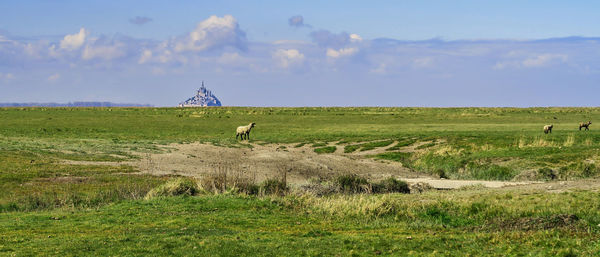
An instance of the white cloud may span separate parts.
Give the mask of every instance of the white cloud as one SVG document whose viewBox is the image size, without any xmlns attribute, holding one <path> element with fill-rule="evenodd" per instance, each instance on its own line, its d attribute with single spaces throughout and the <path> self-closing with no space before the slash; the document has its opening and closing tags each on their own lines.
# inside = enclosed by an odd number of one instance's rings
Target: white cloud
<svg viewBox="0 0 600 257">
<path fill-rule="evenodd" d="M 350 41 L 353 42 L 361 42 L 363 40 L 361 36 L 357 34 L 352 34 L 348 35 L 350 36 Z"/>
<path fill-rule="evenodd" d="M 413 60 L 413 66 L 416 67 L 421 68 L 430 67 L 433 65 L 434 61 L 435 60 L 431 57 L 423 57 L 421 58 L 417 58 Z"/>
<path fill-rule="evenodd" d="M 544 54 L 526 59 L 521 63 L 525 67 L 540 67 L 549 65 L 553 63 L 566 62 L 568 58 L 568 56 L 563 54 Z"/>
<path fill-rule="evenodd" d="M 297 49 L 287 49 L 289 50 L 282 49 L 278 49 L 278 50 L 274 52 L 272 56 L 276 61 L 280 67 L 285 68 L 287 68 L 293 66 L 298 66 L 303 64 L 305 58 L 304 54 L 300 53 Z"/>
<path fill-rule="evenodd" d="M 13 43 L 16 41 L 11 40 L 6 37 L 2 35 L 0 35 L 0 43 Z"/>
<path fill-rule="evenodd" d="M 385 63 L 381 63 L 378 67 L 370 70 L 371 73 L 381 74 L 385 74 L 387 72 L 386 67 L 387 69 L 387 65 Z"/>
<path fill-rule="evenodd" d="M 47 81 L 54 81 L 60 78 L 61 77 L 59 73 L 57 73 L 50 75 L 47 79 Z"/>
<path fill-rule="evenodd" d="M 87 44 L 84 49 L 82 53 L 82 59 L 85 60 L 97 59 L 110 60 L 115 59 L 121 57 L 125 55 L 124 44 L 119 42 L 116 42 L 112 44 Z"/>
<path fill-rule="evenodd" d="M 85 42 L 85 40 L 89 32 L 86 31 L 85 28 L 81 28 L 79 32 L 79 33 L 67 35 L 60 42 L 60 47 L 61 49 L 72 50 L 76 50 L 80 48 Z"/>
<path fill-rule="evenodd" d="M 175 51 L 179 52 L 184 51 L 203 51 L 211 49 L 229 46 L 243 50 L 246 50 L 246 36 L 245 32 L 241 30 L 237 21 L 232 15 L 226 15 L 221 18 L 216 16 L 212 16 L 198 24 L 194 30 L 186 37 L 175 43 Z"/>
<path fill-rule="evenodd" d="M 328 48 L 326 53 L 327 57 L 336 58 L 344 57 L 347 56 L 351 56 L 357 53 L 358 52 L 358 48 L 353 48 L 355 47 L 351 48 L 344 48 L 337 50 L 330 48 Z"/>
<path fill-rule="evenodd" d="M 140 57 L 138 61 L 138 64 L 143 64 L 149 61 L 152 57 L 152 51 L 150 50 L 145 49 Z"/>
<path fill-rule="evenodd" d="M 217 60 L 218 63 L 227 65 L 228 64 L 236 64 L 241 62 L 242 61 L 242 57 L 237 53 L 223 53 Z"/>
<path fill-rule="evenodd" d="M 568 55 L 564 54 L 547 54 L 530 55 L 524 59 L 514 58 L 510 60 L 500 61 L 496 63 L 493 67 L 493 69 L 498 70 L 509 68 L 536 68 L 550 66 L 555 65 L 566 62 L 568 59 Z M 519 57 L 525 54 L 512 51 L 506 56 L 513 57 Z"/>
</svg>

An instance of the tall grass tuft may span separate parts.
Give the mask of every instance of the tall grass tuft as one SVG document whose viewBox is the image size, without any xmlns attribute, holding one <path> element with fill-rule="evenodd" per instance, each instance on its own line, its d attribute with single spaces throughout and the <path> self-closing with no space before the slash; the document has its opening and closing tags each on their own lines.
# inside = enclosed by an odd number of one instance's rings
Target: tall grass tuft
<svg viewBox="0 0 600 257">
<path fill-rule="evenodd" d="M 575 142 L 575 138 L 573 134 L 570 134 L 566 139 L 564 143 L 563 144 L 564 147 L 569 147 L 573 146 Z"/>
<path fill-rule="evenodd" d="M 198 194 L 199 190 L 197 183 L 194 179 L 188 178 L 175 178 L 168 181 L 164 184 L 157 187 L 151 190 L 146 194 L 145 199 L 151 199 L 157 197 L 177 196 L 181 195 L 185 195 L 192 196 Z"/>
</svg>

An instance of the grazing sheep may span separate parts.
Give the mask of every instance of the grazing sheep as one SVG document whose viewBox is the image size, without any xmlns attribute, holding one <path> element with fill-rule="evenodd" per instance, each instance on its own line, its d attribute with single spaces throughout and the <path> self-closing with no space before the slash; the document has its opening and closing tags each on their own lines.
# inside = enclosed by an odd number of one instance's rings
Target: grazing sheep
<svg viewBox="0 0 600 257">
<path fill-rule="evenodd" d="M 552 131 L 553 125 L 545 125 L 544 128 L 544 132 L 545 134 L 552 133 Z"/>
<path fill-rule="evenodd" d="M 250 125 L 245 126 L 241 126 L 237 127 L 236 132 L 236 141 L 239 135 L 240 137 L 240 139 L 243 140 L 245 135 L 246 140 L 249 140 L 249 136 L 251 129 L 257 124 L 253 123 L 248 124 Z"/>
<path fill-rule="evenodd" d="M 579 130 L 581 130 L 584 126 L 585 128 L 585 130 L 589 130 L 589 125 L 593 124 L 590 122 L 592 121 L 589 121 L 586 123 L 581 122 L 579 125 Z"/>
</svg>

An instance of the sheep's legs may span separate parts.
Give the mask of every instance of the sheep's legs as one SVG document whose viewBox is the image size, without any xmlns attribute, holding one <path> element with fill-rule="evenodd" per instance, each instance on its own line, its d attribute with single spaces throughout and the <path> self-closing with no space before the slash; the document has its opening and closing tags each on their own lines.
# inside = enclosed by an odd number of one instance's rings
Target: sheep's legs
<svg viewBox="0 0 600 257">
<path fill-rule="evenodd" d="M 249 133 L 246 133 L 246 139 L 249 140 Z"/>
</svg>

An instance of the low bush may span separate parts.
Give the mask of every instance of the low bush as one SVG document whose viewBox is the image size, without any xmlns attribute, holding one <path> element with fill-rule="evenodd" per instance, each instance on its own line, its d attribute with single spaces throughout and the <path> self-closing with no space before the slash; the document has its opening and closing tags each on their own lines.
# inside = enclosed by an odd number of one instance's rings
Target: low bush
<svg viewBox="0 0 600 257">
<path fill-rule="evenodd" d="M 591 163 L 587 163 L 581 161 L 574 163 L 567 166 L 564 166 L 559 169 L 558 176 L 560 179 L 577 178 L 586 178 L 598 176 L 600 170 L 595 164 Z"/>
<path fill-rule="evenodd" d="M 551 169 L 547 167 L 543 167 L 545 168 L 540 168 L 537 172 L 536 177 L 537 179 L 548 180 L 553 180 L 557 178 L 557 177 L 554 171 Z"/>
<path fill-rule="evenodd" d="M 344 175 L 337 177 L 336 182 L 339 187 L 341 192 L 346 193 L 367 193 L 372 192 L 370 183 L 364 178 L 358 177 L 360 176 L 353 174 L 348 175 Z"/>
<path fill-rule="evenodd" d="M 377 183 L 373 183 L 372 185 L 372 189 L 373 193 L 410 193 L 410 190 L 408 184 L 404 181 L 398 180 L 392 177 L 389 178 L 381 181 Z"/>
<path fill-rule="evenodd" d="M 269 179 L 265 181 L 261 185 L 260 189 L 261 193 L 267 195 L 284 195 L 288 190 L 288 188 L 286 182 L 281 180 L 275 179 Z"/>
<path fill-rule="evenodd" d="M 490 165 L 467 165 L 467 168 L 470 173 L 472 178 L 484 180 L 509 180 L 515 177 L 516 173 L 514 170 L 508 167 L 492 164 Z"/>
<path fill-rule="evenodd" d="M 433 174 L 439 178 L 443 179 L 447 179 L 449 177 L 445 174 L 447 173 L 442 169 L 438 169 L 434 171 Z"/>
</svg>

